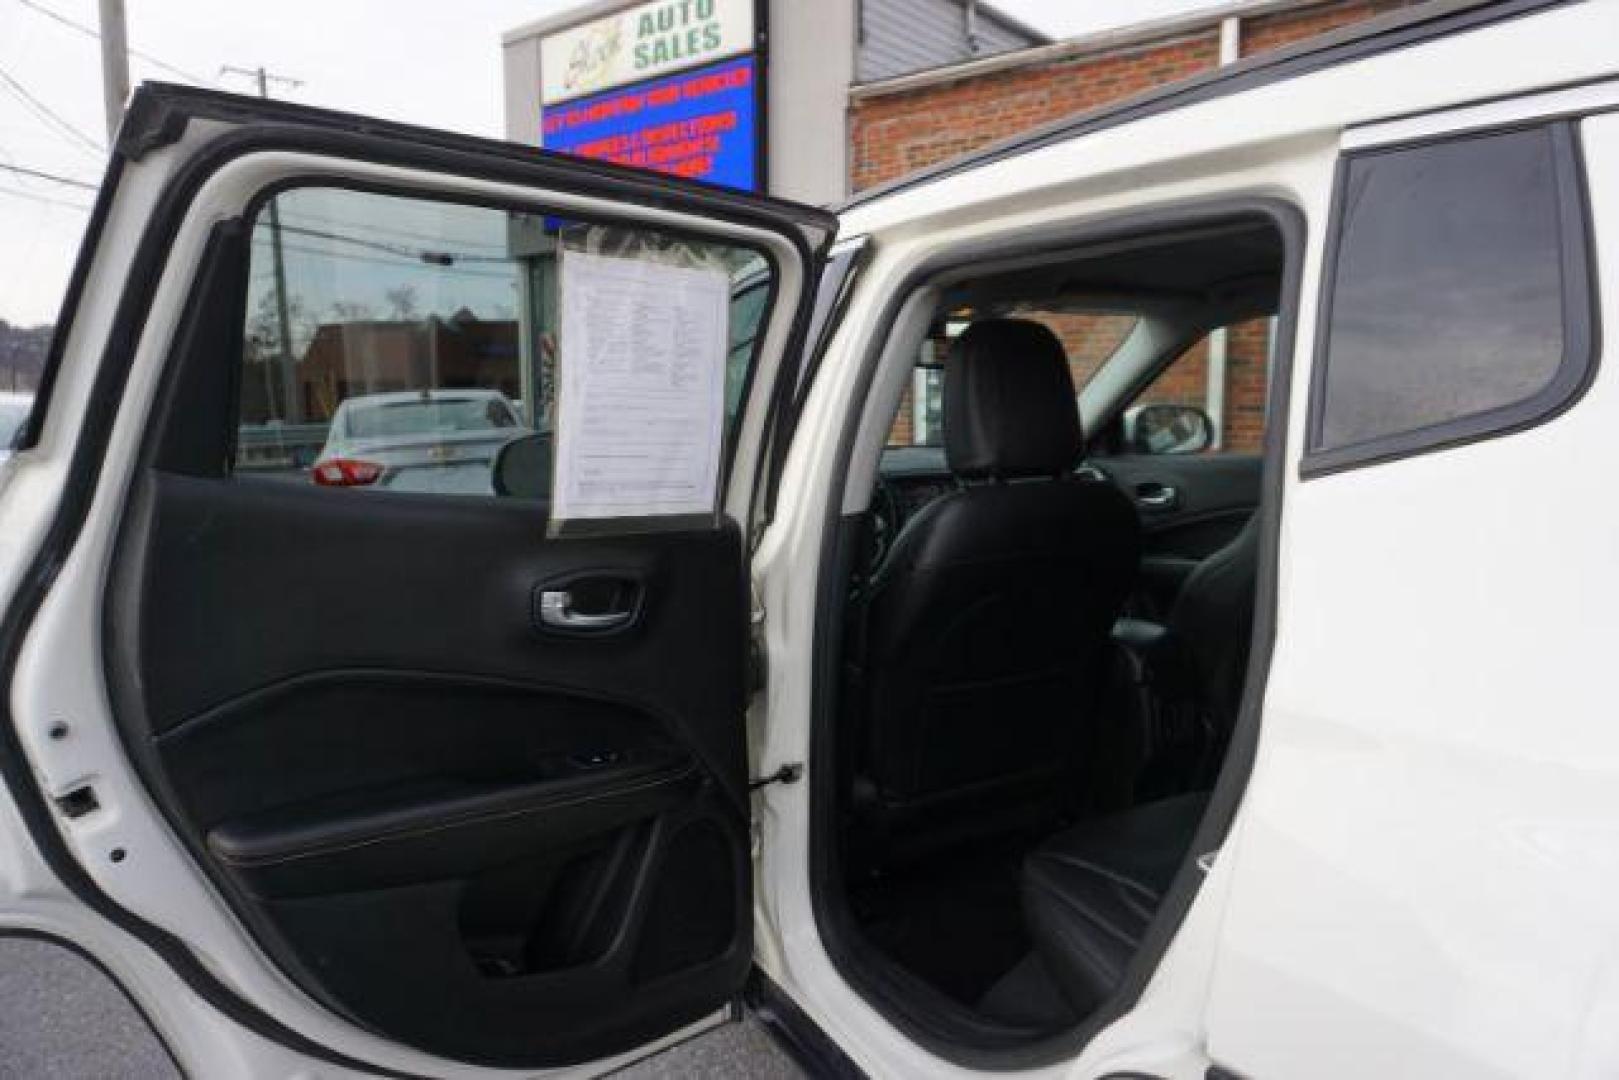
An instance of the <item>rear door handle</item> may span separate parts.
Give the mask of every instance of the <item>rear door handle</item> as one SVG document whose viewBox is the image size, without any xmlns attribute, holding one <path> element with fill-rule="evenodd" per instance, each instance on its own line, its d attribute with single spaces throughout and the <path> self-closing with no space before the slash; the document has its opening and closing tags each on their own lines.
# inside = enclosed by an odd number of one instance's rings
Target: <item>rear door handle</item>
<svg viewBox="0 0 1619 1080">
<path fill-rule="evenodd" d="M 1136 486 L 1135 493 L 1138 504 L 1149 509 L 1159 510 L 1172 508 L 1178 504 L 1179 494 L 1175 487 L 1156 483 L 1144 483 Z"/>
<path fill-rule="evenodd" d="M 541 631 L 584 635 L 613 633 L 629 628 L 638 618 L 643 607 L 644 588 L 635 575 L 589 574 L 541 584 L 535 591 L 533 618 Z"/>
<path fill-rule="evenodd" d="M 552 590 L 543 590 L 540 595 L 540 622 L 548 628 L 575 631 L 601 631 L 619 628 L 628 624 L 634 612 L 628 610 L 586 614 L 574 610 L 572 591 L 564 589 Z"/>
</svg>

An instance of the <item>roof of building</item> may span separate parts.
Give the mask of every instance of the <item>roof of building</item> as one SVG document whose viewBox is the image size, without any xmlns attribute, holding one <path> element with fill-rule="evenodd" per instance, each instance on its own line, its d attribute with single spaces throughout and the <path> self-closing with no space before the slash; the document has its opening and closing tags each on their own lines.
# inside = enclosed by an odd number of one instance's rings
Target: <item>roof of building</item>
<svg viewBox="0 0 1619 1080">
<path fill-rule="evenodd" d="M 858 19 L 855 78 L 856 83 L 886 79 L 1049 43 L 1051 38 L 980 0 L 856 0 Z"/>
</svg>

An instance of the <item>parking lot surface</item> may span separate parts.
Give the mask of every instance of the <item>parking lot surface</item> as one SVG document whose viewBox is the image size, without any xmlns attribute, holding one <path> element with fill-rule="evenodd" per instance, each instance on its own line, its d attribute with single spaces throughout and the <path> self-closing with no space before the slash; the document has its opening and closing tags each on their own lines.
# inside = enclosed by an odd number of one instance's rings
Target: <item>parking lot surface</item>
<svg viewBox="0 0 1619 1080">
<path fill-rule="evenodd" d="M 0 940 L 0 1080 L 79 1080 L 88 1076 L 109 1080 L 177 1080 L 180 1074 L 147 1024 L 114 984 L 92 964 L 68 949 L 42 941 L 15 938 Z M 699 1077 L 792 1080 L 803 1075 L 752 1020 L 728 1025 L 615 1073 L 625 1080 L 667 1080 Z"/>
</svg>

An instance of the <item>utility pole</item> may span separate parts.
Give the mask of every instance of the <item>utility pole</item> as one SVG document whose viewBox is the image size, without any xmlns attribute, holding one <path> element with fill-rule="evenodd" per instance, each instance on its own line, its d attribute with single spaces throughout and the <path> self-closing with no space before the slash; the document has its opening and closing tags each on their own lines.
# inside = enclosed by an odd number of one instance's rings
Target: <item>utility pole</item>
<svg viewBox="0 0 1619 1080">
<path fill-rule="evenodd" d="M 294 358 L 292 352 L 290 313 L 287 299 L 281 224 L 277 199 L 272 197 L 267 205 L 271 235 L 273 273 L 278 323 L 279 354 L 286 424 L 300 423 L 302 419 L 302 404 L 299 397 Z M 255 79 L 260 98 L 269 98 L 269 83 L 273 81 L 292 88 L 303 85 L 301 80 L 270 74 L 263 65 L 251 69 L 227 65 L 220 68 L 220 75 L 238 75 Z"/>
<path fill-rule="evenodd" d="M 113 143 L 122 118 L 129 91 L 128 50 L 124 0 L 99 0 L 101 53 L 104 88 L 104 102 L 109 146 Z"/>
</svg>

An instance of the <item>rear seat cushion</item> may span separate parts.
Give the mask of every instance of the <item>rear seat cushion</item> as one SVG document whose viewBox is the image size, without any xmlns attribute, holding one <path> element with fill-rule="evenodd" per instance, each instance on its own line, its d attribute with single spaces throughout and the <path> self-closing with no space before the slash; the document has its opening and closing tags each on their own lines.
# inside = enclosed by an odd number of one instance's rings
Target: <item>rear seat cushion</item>
<svg viewBox="0 0 1619 1080">
<path fill-rule="evenodd" d="M 1072 1004 L 1082 1015 L 1096 1008 L 1113 993 L 1184 857 L 1207 805 L 1208 795 L 1201 793 L 1170 798 L 1086 822 L 1054 837 L 1026 858 L 1022 881 L 1022 903 L 1035 948 Z"/>
</svg>

